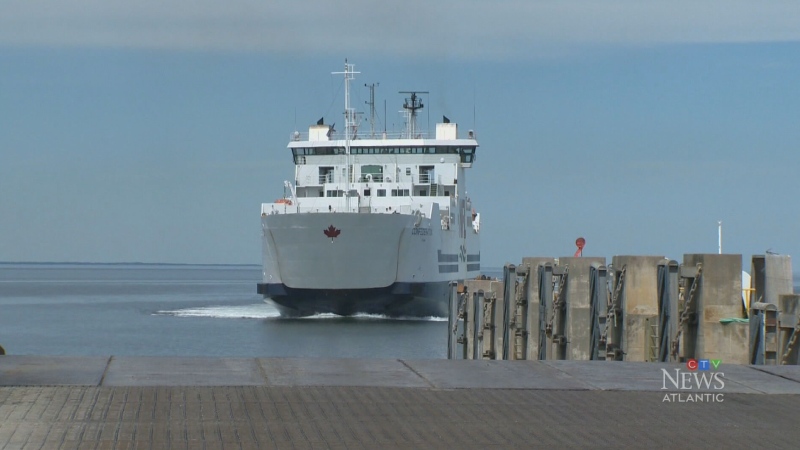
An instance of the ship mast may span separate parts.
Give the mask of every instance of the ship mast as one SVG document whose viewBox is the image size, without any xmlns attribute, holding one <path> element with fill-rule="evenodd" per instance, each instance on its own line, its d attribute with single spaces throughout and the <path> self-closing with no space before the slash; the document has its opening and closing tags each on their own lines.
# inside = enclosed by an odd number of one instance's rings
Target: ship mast
<svg viewBox="0 0 800 450">
<path fill-rule="evenodd" d="M 334 72 L 331 74 L 343 74 L 345 82 L 345 158 L 346 162 L 345 167 L 345 174 L 346 188 L 345 193 L 346 211 L 350 212 L 350 159 L 350 130 L 356 126 L 356 117 L 355 110 L 350 107 L 350 81 L 354 79 L 354 75 L 361 72 L 354 72 L 354 65 L 349 63 L 345 60 L 345 72 Z"/>
<path fill-rule="evenodd" d="M 374 129 L 375 121 L 375 90 L 376 86 L 379 86 L 379 83 L 365 84 L 365 86 L 369 88 L 370 95 L 370 99 L 368 102 L 364 102 L 370 107 L 370 137 L 374 139 L 375 133 L 375 127 Z"/>
<path fill-rule="evenodd" d="M 423 109 L 424 105 L 417 96 L 417 94 L 428 94 L 428 91 L 400 91 L 401 94 L 410 94 L 410 98 L 407 98 L 404 102 L 403 107 L 406 111 L 408 116 L 407 124 L 406 137 L 410 139 L 416 139 L 416 124 L 417 110 Z"/>
</svg>

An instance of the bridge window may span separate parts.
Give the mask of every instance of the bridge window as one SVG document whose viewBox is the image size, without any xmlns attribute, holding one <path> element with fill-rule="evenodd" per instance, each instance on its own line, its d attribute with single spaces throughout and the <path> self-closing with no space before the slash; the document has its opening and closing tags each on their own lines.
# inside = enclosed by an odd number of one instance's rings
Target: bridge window
<svg viewBox="0 0 800 450">
<path fill-rule="evenodd" d="M 464 147 L 460 149 L 460 158 L 462 163 L 471 163 L 474 161 L 476 154 L 476 147 Z"/>
<path fill-rule="evenodd" d="M 361 175 L 359 179 L 360 182 L 367 182 L 371 181 L 378 182 L 383 182 L 383 166 L 379 165 L 365 165 L 361 167 Z"/>
<path fill-rule="evenodd" d="M 319 184 L 329 183 L 333 183 L 334 167 L 319 167 L 318 171 L 319 177 Z"/>
</svg>

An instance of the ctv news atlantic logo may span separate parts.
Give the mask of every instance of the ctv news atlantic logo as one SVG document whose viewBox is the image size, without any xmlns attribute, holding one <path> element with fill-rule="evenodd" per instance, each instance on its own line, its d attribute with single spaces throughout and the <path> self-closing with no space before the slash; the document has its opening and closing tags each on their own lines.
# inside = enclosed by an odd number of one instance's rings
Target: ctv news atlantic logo
<svg viewBox="0 0 800 450">
<path fill-rule="evenodd" d="M 662 368 L 662 390 L 675 390 L 679 392 L 666 392 L 662 402 L 684 403 L 695 402 L 723 402 L 723 396 L 721 392 L 725 386 L 724 373 L 719 371 L 722 361 L 717 359 L 689 359 L 686 363 L 686 369 L 678 368 L 669 370 Z"/>
</svg>

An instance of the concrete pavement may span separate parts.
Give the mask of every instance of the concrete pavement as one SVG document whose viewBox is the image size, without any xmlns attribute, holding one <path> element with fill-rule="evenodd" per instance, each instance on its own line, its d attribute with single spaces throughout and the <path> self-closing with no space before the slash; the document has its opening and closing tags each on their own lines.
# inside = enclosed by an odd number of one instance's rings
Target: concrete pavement
<svg viewBox="0 0 800 450">
<path fill-rule="evenodd" d="M 724 365 L 718 369 L 725 385 L 691 386 L 684 390 L 675 389 L 662 370 L 670 374 L 688 372 L 682 364 L 569 361 L 479 361 L 358 359 L 123 357 L 72 357 L 0 356 L 0 449 L 215 448 L 476 448 L 589 447 L 630 448 L 657 447 L 796 448 L 800 438 L 800 366 L 761 367 Z"/>
</svg>

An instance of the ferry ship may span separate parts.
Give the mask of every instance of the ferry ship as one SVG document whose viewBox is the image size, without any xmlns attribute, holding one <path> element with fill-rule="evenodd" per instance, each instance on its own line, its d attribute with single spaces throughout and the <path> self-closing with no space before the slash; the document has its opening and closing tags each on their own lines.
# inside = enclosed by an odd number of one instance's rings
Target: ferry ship
<svg viewBox="0 0 800 450">
<path fill-rule="evenodd" d="M 295 165 L 294 183 L 284 181 L 284 197 L 261 206 L 263 279 L 256 290 L 284 316 L 304 316 L 319 313 L 346 315 L 365 313 L 392 316 L 447 316 L 448 282 L 476 277 L 480 274 L 480 217 L 466 191 L 466 172 L 474 163 L 478 144 L 471 129 L 461 138 L 457 124 L 444 117 L 436 126 L 433 138 L 417 129 L 417 116 L 423 106 L 419 92 L 404 92 L 405 129 L 395 135 L 360 131 L 358 115 L 350 103 L 350 84 L 356 74 L 353 64 L 345 62 L 344 79 L 345 91 L 344 132 L 339 132 L 321 118 L 305 135 L 295 130 L 288 145 Z"/>
</svg>

